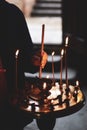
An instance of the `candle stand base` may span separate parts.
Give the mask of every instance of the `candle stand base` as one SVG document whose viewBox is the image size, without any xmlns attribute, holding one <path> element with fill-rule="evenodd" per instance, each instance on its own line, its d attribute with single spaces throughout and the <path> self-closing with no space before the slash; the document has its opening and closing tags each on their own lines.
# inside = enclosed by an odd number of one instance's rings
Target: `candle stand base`
<svg viewBox="0 0 87 130">
<path fill-rule="evenodd" d="M 37 125 L 40 130 L 53 130 L 54 127 L 56 122 L 56 118 L 48 117 L 50 118 L 47 117 L 43 117 L 45 118 L 36 119 L 36 121 Z"/>
<path fill-rule="evenodd" d="M 18 92 L 15 97 L 10 97 L 9 101 L 12 106 L 16 109 L 25 113 L 35 119 L 36 119 L 36 121 L 37 125 L 40 130 L 53 130 L 54 127 L 56 122 L 56 118 L 58 118 L 62 117 L 67 116 L 76 112 L 80 110 L 85 104 L 85 98 L 83 92 L 82 92 L 79 87 L 77 92 L 75 89 L 75 86 L 71 85 L 69 85 L 69 89 L 70 88 L 68 93 L 68 97 L 67 98 L 66 91 L 66 84 L 63 84 L 63 88 L 62 93 L 61 95 L 59 86 L 56 86 L 50 87 L 51 91 L 48 88 L 48 92 L 50 91 L 50 93 L 48 93 L 46 95 L 44 99 L 44 93 L 42 93 L 42 88 L 41 91 L 38 87 L 34 86 L 29 86 L 26 88 Z M 54 94 L 58 93 L 57 94 L 55 99 L 52 94 L 56 93 Z M 47 90 L 45 91 L 47 92 Z"/>
</svg>

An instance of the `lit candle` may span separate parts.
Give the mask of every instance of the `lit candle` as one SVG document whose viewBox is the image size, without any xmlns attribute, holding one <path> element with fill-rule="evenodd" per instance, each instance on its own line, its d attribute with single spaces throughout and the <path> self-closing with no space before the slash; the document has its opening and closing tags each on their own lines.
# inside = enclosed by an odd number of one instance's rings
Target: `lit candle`
<svg viewBox="0 0 87 130">
<path fill-rule="evenodd" d="M 16 90 L 18 87 L 18 60 L 19 50 L 17 50 L 15 54 L 16 62 L 16 77 L 15 75 L 16 79 Z"/>
<path fill-rule="evenodd" d="M 77 92 L 80 88 L 79 85 L 79 81 L 76 81 L 75 91 L 76 90 Z"/>
<path fill-rule="evenodd" d="M 67 50 L 69 38 L 67 37 L 66 36 L 65 45 L 65 69 L 66 81 L 66 85 L 68 88 L 68 79 L 67 66 Z"/>
<path fill-rule="evenodd" d="M 62 49 L 61 52 L 61 59 L 60 72 L 60 89 L 62 86 L 62 73 L 63 61 L 64 49 Z"/>
<path fill-rule="evenodd" d="M 53 59 L 55 52 L 53 50 L 52 55 L 52 68 L 53 80 L 53 85 L 55 81 L 54 72 L 54 57 Z"/>
<path fill-rule="evenodd" d="M 47 75 L 46 78 L 49 79 L 49 75 Z"/>
<path fill-rule="evenodd" d="M 42 58 L 44 49 L 44 35 L 45 29 L 45 25 L 43 23 L 42 28 L 42 36 L 41 49 L 41 60 L 42 62 Z M 42 66 L 40 64 L 39 76 L 40 79 L 42 76 Z"/>
<path fill-rule="evenodd" d="M 47 86 L 46 82 L 44 82 L 43 85 L 43 90 L 45 90 Z"/>
<path fill-rule="evenodd" d="M 76 81 L 76 86 L 79 87 L 79 81 Z"/>
</svg>

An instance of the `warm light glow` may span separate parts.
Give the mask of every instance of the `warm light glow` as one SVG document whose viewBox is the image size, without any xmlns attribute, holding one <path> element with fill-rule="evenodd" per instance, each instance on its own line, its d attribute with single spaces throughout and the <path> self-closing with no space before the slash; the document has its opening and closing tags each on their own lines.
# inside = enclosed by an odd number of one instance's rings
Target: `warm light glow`
<svg viewBox="0 0 87 130">
<path fill-rule="evenodd" d="M 66 37 L 65 44 L 66 48 L 68 45 L 68 43 L 69 39 L 70 38 Z"/>
<path fill-rule="evenodd" d="M 49 75 L 47 75 L 46 78 L 49 79 Z"/>
<path fill-rule="evenodd" d="M 52 55 L 53 57 L 55 53 L 55 52 L 53 50 Z"/>
<path fill-rule="evenodd" d="M 65 55 L 64 54 L 64 49 L 62 49 L 61 52 L 61 56 Z"/>
<path fill-rule="evenodd" d="M 15 54 L 17 57 L 19 53 L 19 50 L 17 50 Z"/>
<path fill-rule="evenodd" d="M 44 82 L 43 87 L 43 89 L 46 89 L 47 85 L 46 82 Z"/>
<path fill-rule="evenodd" d="M 76 81 L 76 86 L 79 86 L 79 81 Z"/>
<path fill-rule="evenodd" d="M 53 101 L 55 100 L 51 100 L 51 103 L 55 102 Z"/>
</svg>

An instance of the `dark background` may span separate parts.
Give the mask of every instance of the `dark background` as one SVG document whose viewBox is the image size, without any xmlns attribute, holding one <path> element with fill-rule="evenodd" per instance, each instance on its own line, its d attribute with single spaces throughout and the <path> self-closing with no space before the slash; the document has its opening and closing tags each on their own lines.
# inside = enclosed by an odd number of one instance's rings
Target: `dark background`
<svg viewBox="0 0 87 130">
<path fill-rule="evenodd" d="M 70 40 L 70 46 L 68 51 L 69 51 L 68 59 L 69 63 L 69 65 L 77 69 L 78 71 L 78 77 L 82 82 L 87 84 L 87 75 L 86 77 L 87 73 L 87 5 L 86 0 L 63 0 L 63 38 L 64 40 L 66 36 L 69 36 Z"/>
</svg>

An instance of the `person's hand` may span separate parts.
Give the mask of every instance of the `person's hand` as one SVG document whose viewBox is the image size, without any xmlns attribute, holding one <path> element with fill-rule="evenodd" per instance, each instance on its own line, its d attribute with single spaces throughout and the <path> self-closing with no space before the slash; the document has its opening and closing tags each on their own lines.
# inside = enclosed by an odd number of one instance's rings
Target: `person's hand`
<svg viewBox="0 0 87 130">
<path fill-rule="evenodd" d="M 39 50 L 38 52 L 36 52 L 32 59 L 32 61 L 33 65 L 38 66 L 42 65 L 40 66 L 43 68 L 44 68 L 47 62 L 48 57 L 47 53 L 43 51 L 42 56 L 40 51 Z"/>
</svg>

